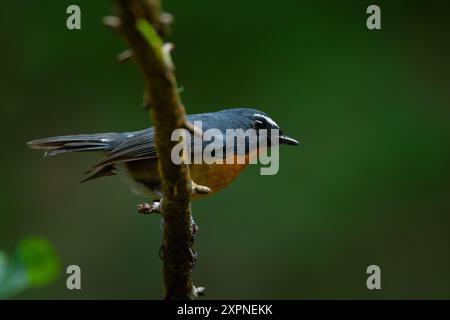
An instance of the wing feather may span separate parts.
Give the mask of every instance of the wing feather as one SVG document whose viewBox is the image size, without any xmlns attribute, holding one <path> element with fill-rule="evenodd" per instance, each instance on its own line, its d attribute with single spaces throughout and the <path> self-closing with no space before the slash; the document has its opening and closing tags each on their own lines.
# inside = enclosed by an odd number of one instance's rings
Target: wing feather
<svg viewBox="0 0 450 320">
<path fill-rule="evenodd" d="M 85 174 L 89 174 L 105 167 L 113 166 L 116 164 L 133 161 L 157 158 L 157 153 L 155 148 L 154 135 L 154 128 L 150 128 L 142 131 L 135 132 L 125 139 L 125 141 L 113 148 L 105 158 L 90 168 Z"/>
</svg>

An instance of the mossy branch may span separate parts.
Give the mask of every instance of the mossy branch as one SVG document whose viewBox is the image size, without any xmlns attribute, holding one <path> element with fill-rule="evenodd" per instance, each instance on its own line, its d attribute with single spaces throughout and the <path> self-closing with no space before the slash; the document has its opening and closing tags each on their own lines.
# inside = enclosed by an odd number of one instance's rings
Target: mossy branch
<svg viewBox="0 0 450 320">
<path fill-rule="evenodd" d="M 196 255 L 193 249 L 195 223 L 192 218 L 190 206 L 190 200 L 192 189 L 188 165 L 175 165 L 171 159 L 171 151 L 176 142 L 171 141 L 171 135 L 174 129 L 187 127 L 184 108 L 179 97 L 176 81 L 169 51 L 161 38 L 166 31 L 168 14 L 162 12 L 160 0 L 118 0 L 119 19 L 117 25 L 132 49 L 132 57 L 139 66 L 144 78 L 144 104 L 150 111 L 155 129 L 156 141 L 156 149 L 158 154 L 163 196 L 162 203 L 162 216 L 164 220 L 164 231 L 161 253 L 163 263 L 164 299 L 195 299 L 202 290 L 194 287 L 192 273 Z"/>
</svg>

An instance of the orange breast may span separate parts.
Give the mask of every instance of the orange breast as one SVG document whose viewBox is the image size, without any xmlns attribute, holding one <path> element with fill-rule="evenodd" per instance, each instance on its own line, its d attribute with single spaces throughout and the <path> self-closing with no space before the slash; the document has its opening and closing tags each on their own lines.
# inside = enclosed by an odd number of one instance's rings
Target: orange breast
<svg viewBox="0 0 450 320">
<path fill-rule="evenodd" d="M 191 178 L 195 183 L 209 187 L 212 191 L 214 193 L 224 188 L 236 178 L 245 168 L 248 164 L 248 154 L 245 158 L 245 164 L 237 164 L 237 159 L 235 159 L 234 164 L 190 164 L 190 170 Z M 197 199 L 204 196 L 199 195 L 195 195 L 192 199 Z"/>
</svg>

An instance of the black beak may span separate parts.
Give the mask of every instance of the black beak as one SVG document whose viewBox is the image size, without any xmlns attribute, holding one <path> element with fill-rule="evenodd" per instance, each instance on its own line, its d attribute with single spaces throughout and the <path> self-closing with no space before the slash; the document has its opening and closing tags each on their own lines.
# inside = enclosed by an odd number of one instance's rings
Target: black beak
<svg viewBox="0 0 450 320">
<path fill-rule="evenodd" d="M 287 136 L 283 135 L 279 137 L 279 142 L 280 144 L 293 145 L 299 145 L 299 142 L 296 140 Z"/>
</svg>

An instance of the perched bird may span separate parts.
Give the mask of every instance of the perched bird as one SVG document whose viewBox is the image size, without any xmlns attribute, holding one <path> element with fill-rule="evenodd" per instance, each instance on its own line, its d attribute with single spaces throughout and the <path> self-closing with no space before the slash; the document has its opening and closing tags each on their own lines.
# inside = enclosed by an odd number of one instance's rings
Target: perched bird
<svg viewBox="0 0 450 320">
<path fill-rule="evenodd" d="M 105 133 L 72 135 L 52 137 L 28 142 L 29 148 L 45 150 L 46 157 L 62 153 L 96 151 L 107 153 L 105 157 L 85 172 L 86 177 L 81 182 L 87 181 L 105 176 L 115 175 L 117 171 L 127 173 L 127 177 L 135 186 L 135 191 L 149 195 L 161 197 L 161 183 L 157 163 L 158 156 L 155 147 L 154 127 L 140 131 L 120 133 Z M 279 142 L 274 142 L 269 138 L 269 147 L 275 143 L 290 145 L 298 145 L 297 141 L 283 134 L 278 125 L 265 113 L 256 109 L 244 108 L 234 108 L 217 112 L 189 115 L 186 119 L 192 123 L 202 121 L 202 132 L 212 128 L 217 129 L 225 135 L 226 129 L 253 129 L 257 132 L 262 129 L 279 129 Z M 247 165 L 250 156 L 258 151 L 246 141 L 244 152 L 239 152 L 236 146 L 232 151 L 236 157 L 245 157 L 245 163 L 223 164 L 214 164 L 198 163 L 189 165 L 192 180 L 198 184 L 209 187 L 213 193 L 219 191 L 233 181 Z M 202 142 L 202 146 L 206 146 L 206 142 Z"/>
</svg>

